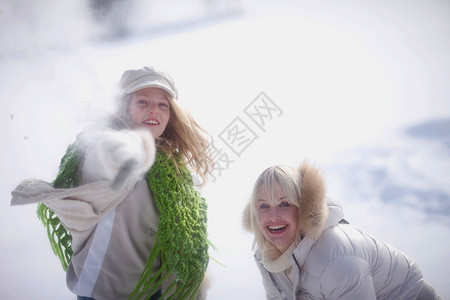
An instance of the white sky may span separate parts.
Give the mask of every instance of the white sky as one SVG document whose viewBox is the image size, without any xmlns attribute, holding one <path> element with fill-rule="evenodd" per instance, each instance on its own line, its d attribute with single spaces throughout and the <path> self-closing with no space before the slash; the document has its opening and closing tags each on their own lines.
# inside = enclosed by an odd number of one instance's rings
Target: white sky
<svg viewBox="0 0 450 300">
<path fill-rule="evenodd" d="M 325 174 L 330 192 L 343 203 L 347 218 L 352 224 L 401 249 L 417 261 L 425 276 L 445 298 L 450 298 L 449 219 L 443 214 L 426 212 L 431 207 L 449 211 L 449 134 L 442 136 L 448 141 L 419 139 L 403 134 L 404 129 L 428 121 L 450 119 L 450 17 L 450 2 L 437 0 L 381 1 L 303 1 L 241 1 L 242 14 L 219 21 L 186 22 L 187 17 L 198 18 L 214 11 L 214 7 L 205 8 L 205 1 L 171 1 L 153 1 L 150 8 L 137 1 L 131 15 L 135 17 L 134 35 L 126 39 L 93 43 L 87 41 L 97 30 L 85 17 L 83 8 L 75 0 L 56 5 L 51 1 L 40 1 L 38 6 L 31 1 L 0 1 L 0 130 L 2 145 L 0 152 L 2 171 L 0 222 L 0 297 L 11 299 L 75 299 L 65 286 L 65 276 L 47 241 L 46 233 L 35 215 L 35 206 L 9 207 L 10 193 L 22 179 L 33 177 L 51 181 L 56 174 L 60 158 L 77 133 L 102 111 L 112 109 L 111 89 L 125 69 L 153 65 L 173 74 L 180 93 L 180 101 L 214 137 L 218 145 L 235 160 L 228 169 L 202 191 L 209 204 L 210 238 L 219 250 L 210 253 L 227 267 L 222 267 L 212 261 L 210 299 L 262 299 L 264 294 L 259 275 L 252 259 L 251 237 L 240 228 L 240 216 L 255 179 L 262 170 L 273 164 L 298 164 L 306 159 L 315 163 Z M 252 128 L 259 137 L 239 156 L 233 155 L 219 136 L 237 116 Z M 260 130 L 243 111 L 262 91 L 284 112 L 266 124 L 265 131 Z M 445 195 L 443 202 L 409 193 L 386 203 L 384 196 L 390 188 L 397 192 L 402 188 L 412 191 L 438 191 Z M 178 22 L 185 28 L 172 29 L 166 25 Z M 144 10 L 137 7 L 149 9 L 149 18 L 143 21 Z M 218 11 L 224 11 L 224 2 L 218 1 Z M 374 174 L 382 174 L 379 181 L 374 180 Z"/>
</svg>

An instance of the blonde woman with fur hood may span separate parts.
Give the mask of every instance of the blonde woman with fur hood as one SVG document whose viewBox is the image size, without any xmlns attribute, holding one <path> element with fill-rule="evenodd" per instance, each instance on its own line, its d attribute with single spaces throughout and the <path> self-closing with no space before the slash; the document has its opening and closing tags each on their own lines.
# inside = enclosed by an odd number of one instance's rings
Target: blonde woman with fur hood
<svg viewBox="0 0 450 300">
<path fill-rule="evenodd" d="M 400 251 L 351 226 L 345 221 L 342 207 L 326 197 L 324 180 L 315 168 L 307 164 L 303 164 L 298 168 L 276 166 L 268 168 L 260 175 L 255 184 L 252 196 L 243 213 L 243 224 L 246 229 L 254 234 L 255 259 L 262 276 L 267 299 L 365 299 L 439 299 L 432 287 L 425 282 L 419 268 L 410 258 Z"/>
</svg>

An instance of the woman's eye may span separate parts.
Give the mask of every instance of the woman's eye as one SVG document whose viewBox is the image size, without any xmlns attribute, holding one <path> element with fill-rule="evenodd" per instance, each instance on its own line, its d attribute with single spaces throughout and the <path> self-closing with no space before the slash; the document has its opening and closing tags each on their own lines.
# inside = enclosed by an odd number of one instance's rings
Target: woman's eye
<svg viewBox="0 0 450 300">
<path fill-rule="evenodd" d="M 290 205 L 288 202 L 284 201 L 281 203 L 280 202 L 280 207 L 289 207 Z"/>
<path fill-rule="evenodd" d="M 165 109 L 169 108 L 169 105 L 167 103 L 163 102 L 159 103 L 159 105 L 160 107 Z"/>
<path fill-rule="evenodd" d="M 260 209 L 265 209 L 269 208 L 269 205 L 265 204 L 261 204 L 260 207 Z"/>
<path fill-rule="evenodd" d="M 147 103 L 147 101 L 145 100 L 137 100 L 137 103 L 142 105 L 146 105 Z"/>
</svg>

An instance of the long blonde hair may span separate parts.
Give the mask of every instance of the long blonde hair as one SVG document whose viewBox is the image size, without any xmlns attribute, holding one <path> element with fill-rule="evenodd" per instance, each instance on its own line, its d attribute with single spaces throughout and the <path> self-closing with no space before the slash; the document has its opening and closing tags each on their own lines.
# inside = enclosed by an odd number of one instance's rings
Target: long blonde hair
<svg viewBox="0 0 450 300">
<path fill-rule="evenodd" d="M 179 156 L 185 164 L 189 165 L 193 170 L 201 179 L 201 186 L 206 183 L 208 174 L 213 170 L 213 160 L 211 156 L 209 146 L 212 142 L 212 138 L 210 134 L 198 124 L 188 111 L 179 105 L 175 99 L 166 91 L 162 89 L 161 90 L 169 101 L 170 105 L 170 117 L 166 128 L 163 133 L 157 140 L 157 148 L 166 152 L 173 161 L 177 164 L 177 160 L 174 156 Z M 118 110 L 113 118 L 112 126 L 118 129 L 126 127 L 130 128 L 132 125 L 128 110 L 133 95 L 118 95 L 119 106 Z"/>
</svg>

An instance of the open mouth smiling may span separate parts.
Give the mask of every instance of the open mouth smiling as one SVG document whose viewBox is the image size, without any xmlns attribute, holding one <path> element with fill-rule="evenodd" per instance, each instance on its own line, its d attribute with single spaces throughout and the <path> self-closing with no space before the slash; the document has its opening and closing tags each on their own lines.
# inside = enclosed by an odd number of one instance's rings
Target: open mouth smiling
<svg viewBox="0 0 450 300">
<path fill-rule="evenodd" d="M 285 231 L 287 227 L 287 225 L 271 225 L 267 226 L 268 231 L 272 233 L 280 233 Z"/>
<path fill-rule="evenodd" d="M 153 120 L 148 120 L 144 122 L 144 124 L 153 125 L 159 125 L 160 123 L 156 120 L 151 119 Z"/>
</svg>

